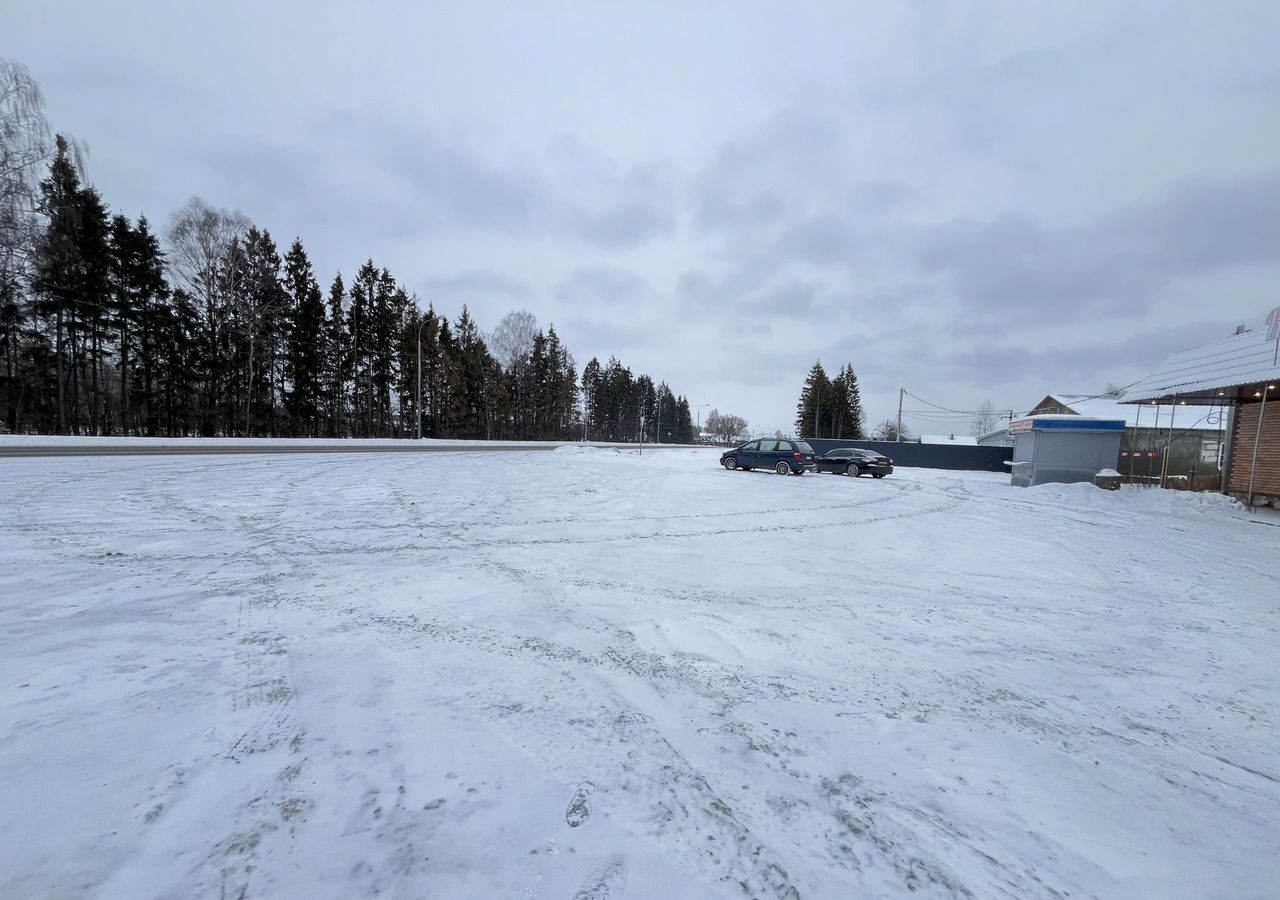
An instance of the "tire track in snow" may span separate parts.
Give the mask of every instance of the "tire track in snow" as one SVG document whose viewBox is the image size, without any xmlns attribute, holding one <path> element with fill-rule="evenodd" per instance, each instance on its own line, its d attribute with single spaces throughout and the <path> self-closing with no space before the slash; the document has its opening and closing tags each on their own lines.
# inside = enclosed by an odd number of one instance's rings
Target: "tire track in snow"
<svg viewBox="0 0 1280 900">
<path fill-rule="evenodd" d="M 262 509 L 235 517 L 235 525 L 249 546 L 235 561 L 259 570 L 253 577 L 233 577 L 225 592 L 239 597 L 233 633 L 236 642 L 234 656 L 240 676 L 231 700 L 234 737 L 214 759 L 241 770 L 232 780 L 255 795 L 230 810 L 225 826 L 228 832 L 190 873 L 195 883 L 217 884 L 221 897 L 249 898 L 264 856 L 291 852 L 296 828 L 304 818 L 311 801 L 294 787 L 305 766 L 305 731 L 300 720 L 296 693 L 290 677 L 288 638 L 281 629 L 276 612 L 281 602 L 281 575 L 273 565 L 278 551 L 276 521 L 287 506 L 297 486 L 297 478 L 279 482 Z M 261 892 L 269 895 L 272 886 L 264 885 Z"/>
<path fill-rule="evenodd" d="M 597 808 L 608 798 L 611 805 L 625 806 L 626 818 L 649 823 L 649 833 L 660 840 L 666 854 L 683 860 L 715 880 L 744 885 L 748 896 L 797 900 L 800 895 L 774 852 L 742 822 L 697 769 L 673 747 L 644 714 L 625 709 L 590 730 L 603 736 L 592 756 L 599 771 L 590 773 Z M 367 614 L 320 605 L 321 609 L 418 643 L 424 636 L 444 644 L 460 644 L 480 654 L 531 658 L 555 671 L 567 663 L 582 666 L 587 672 L 599 667 L 643 678 L 668 677 L 688 688 L 688 683 L 657 654 L 605 654 L 594 656 L 539 638 L 510 636 L 487 629 L 394 616 Z M 535 710 L 525 705 L 514 711 L 509 698 L 499 690 L 481 686 L 471 693 L 468 705 L 486 719 L 520 717 L 522 739 L 546 741 L 532 754 L 569 781 L 573 774 L 560 760 L 562 748 L 554 736 L 564 733 L 566 719 L 597 705 L 582 687 L 572 687 L 575 697 L 561 696 Z M 718 680 L 722 699 L 731 697 L 726 685 L 733 685 L 732 698 L 748 702 L 757 691 L 749 690 L 735 678 L 725 679 L 709 674 L 702 680 L 701 689 L 711 691 Z M 756 685 L 760 697 L 795 696 L 779 686 Z M 603 683 L 592 682 L 593 689 L 600 690 Z"/>
</svg>

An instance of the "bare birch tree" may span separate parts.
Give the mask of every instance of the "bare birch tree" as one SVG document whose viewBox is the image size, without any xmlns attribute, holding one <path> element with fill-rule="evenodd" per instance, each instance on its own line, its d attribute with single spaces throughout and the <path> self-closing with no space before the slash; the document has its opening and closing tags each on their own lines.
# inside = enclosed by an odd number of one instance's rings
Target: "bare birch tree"
<svg viewBox="0 0 1280 900">
<path fill-rule="evenodd" d="M 739 436 L 747 434 L 748 422 L 741 417 L 731 414 L 721 414 L 717 409 L 713 409 L 707 416 L 705 429 L 723 443 L 729 443 Z"/>
<path fill-rule="evenodd" d="M 970 425 L 970 432 L 973 437 L 977 438 L 993 432 L 1003 418 L 995 409 L 989 398 L 981 404 Z"/>
<path fill-rule="evenodd" d="M 526 310 L 514 310 L 505 315 L 487 342 L 493 355 L 508 371 L 518 367 L 520 362 L 528 358 L 533 348 L 535 337 L 539 329 L 536 317 Z"/>
<path fill-rule="evenodd" d="M 56 150 L 53 135 L 44 110 L 44 99 L 38 84 L 23 65 L 13 60 L 0 58 L 0 354 L 4 359 L 4 420 L 10 429 L 16 427 L 18 414 L 16 386 L 21 335 L 31 313 L 30 303 L 24 301 L 24 287 L 29 281 L 33 254 L 41 224 L 39 212 L 40 182 Z M 86 150 L 83 144 L 64 136 L 68 155 L 77 172 L 83 173 Z"/>
<path fill-rule="evenodd" d="M 243 267 L 234 263 L 240 254 L 240 244 L 252 223 L 244 214 L 212 207 L 199 197 L 192 197 L 171 219 L 166 235 L 169 247 L 168 262 L 170 271 L 177 284 L 191 296 L 201 310 L 206 361 L 205 383 L 206 415 L 220 395 L 219 386 L 220 372 L 219 355 Z"/>
</svg>

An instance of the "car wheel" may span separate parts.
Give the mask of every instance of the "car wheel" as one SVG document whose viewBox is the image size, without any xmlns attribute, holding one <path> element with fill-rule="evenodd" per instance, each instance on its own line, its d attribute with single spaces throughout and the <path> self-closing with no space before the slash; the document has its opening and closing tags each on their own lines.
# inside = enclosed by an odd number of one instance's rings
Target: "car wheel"
<svg viewBox="0 0 1280 900">
<path fill-rule="evenodd" d="M 722 463 L 725 468 L 732 471 L 738 467 L 736 460 L 732 458 L 728 458 Z"/>
<path fill-rule="evenodd" d="M 855 463 L 848 463 L 845 469 L 845 474 L 850 476 L 857 477 L 861 474 L 860 470 Z"/>
<path fill-rule="evenodd" d="M 774 468 L 775 472 L 780 475 L 788 475 L 791 471 L 790 466 L 785 462 L 779 461 Z"/>
</svg>

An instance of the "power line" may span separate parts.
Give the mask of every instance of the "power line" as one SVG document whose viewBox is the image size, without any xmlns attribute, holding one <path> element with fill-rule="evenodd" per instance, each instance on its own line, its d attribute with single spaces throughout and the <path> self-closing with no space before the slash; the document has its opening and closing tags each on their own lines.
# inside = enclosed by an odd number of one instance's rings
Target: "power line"
<svg viewBox="0 0 1280 900">
<path fill-rule="evenodd" d="M 910 392 L 904 389 L 905 394 L 935 409 L 956 414 L 971 416 L 990 414 L 994 415 L 999 414 L 1012 413 L 1013 411 L 1008 409 L 978 410 L 958 410 L 936 404 Z"/>
</svg>

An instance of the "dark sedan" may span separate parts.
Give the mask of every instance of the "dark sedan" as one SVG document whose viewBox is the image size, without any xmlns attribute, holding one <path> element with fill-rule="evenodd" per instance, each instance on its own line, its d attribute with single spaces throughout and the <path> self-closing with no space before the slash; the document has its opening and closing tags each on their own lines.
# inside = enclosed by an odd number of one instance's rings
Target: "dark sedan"
<svg viewBox="0 0 1280 900">
<path fill-rule="evenodd" d="M 771 469 L 781 475 L 792 474 L 800 475 L 815 469 L 815 457 L 811 446 L 807 442 L 782 439 L 762 439 L 748 442 L 722 454 L 720 462 L 727 470 L 739 469 L 749 471 L 756 468 Z"/>
<path fill-rule="evenodd" d="M 870 474 L 876 478 L 881 478 L 893 472 L 893 459 L 871 450 L 856 448 L 838 448 L 816 457 L 817 471 L 856 476 Z"/>
</svg>

